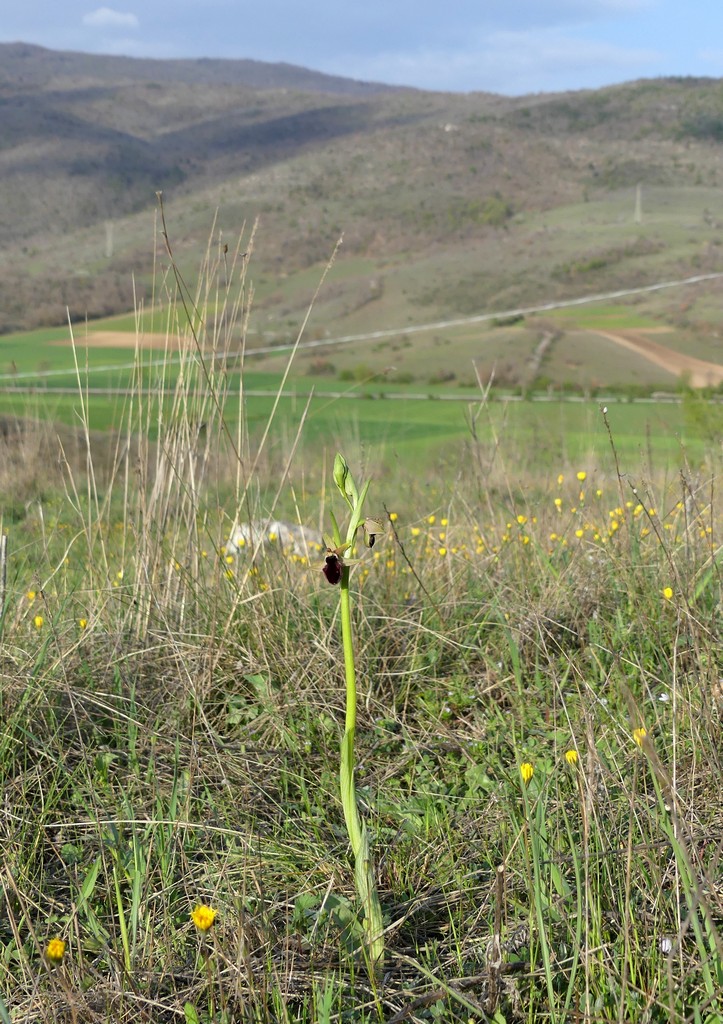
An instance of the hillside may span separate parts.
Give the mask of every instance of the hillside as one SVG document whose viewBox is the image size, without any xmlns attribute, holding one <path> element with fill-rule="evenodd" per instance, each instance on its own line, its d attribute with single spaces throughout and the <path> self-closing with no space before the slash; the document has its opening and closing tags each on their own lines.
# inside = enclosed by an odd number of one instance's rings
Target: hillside
<svg viewBox="0 0 723 1024">
<path fill-rule="evenodd" d="M 230 86 L 253 89 L 283 89 L 342 95 L 370 95 L 375 93 L 401 91 L 398 87 L 343 78 L 284 63 L 270 63 L 252 60 L 197 59 L 175 60 L 160 60 L 56 51 L 25 43 L 1 44 L 0 82 L 44 88 L 64 86 L 77 87 L 81 78 L 97 85 L 104 83 L 114 88 L 121 82 Z"/>
<path fill-rule="evenodd" d="M 59 53 L 17 44 L 0 46 L 0 331 L 64 322 L 66 305 L 77 319 L 125 310 L 151 290 L 154 250 L 163 260 L 163 247 L 154 238 L 156 191 L 163 190 L 176 256 L 193 275 L 215 221 L 216 237 L 230 243 L 258 219 L 252 266 L 257 310 L 268 332 L 290 329 L 312 293 L 321 266 L 343 233 L 344 245 L 318 311 L 325 331 L 335 333 L 417 322 L 720 269 L 722 229 L 714 214 L 721 180 L 722 84 L 700 79 L 643 81 L 596 91 L 509 99 L 487 94 L 449 95 L 357 83 L 292 67 L 245 61 L 153 61 Z M 681 296 L 660 297 L 655 309 L 680 313 Z M 705 290 L 707 323 L 719 314 L 714 289 Z M 643 198 L 640 223 L 632 215 L 638 185 Z"/>
</svg>

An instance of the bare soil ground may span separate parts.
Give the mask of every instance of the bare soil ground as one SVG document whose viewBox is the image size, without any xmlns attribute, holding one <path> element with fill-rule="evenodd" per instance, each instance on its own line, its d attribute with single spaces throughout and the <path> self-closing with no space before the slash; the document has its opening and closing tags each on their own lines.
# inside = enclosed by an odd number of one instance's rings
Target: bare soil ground
<svg viewBox="0 0 723 1024">
<path fill-rule="evenodd" d="M 597 330 L 595 333 L 637 353 L 656 365 L 677 376 L 688 375 L 692 387 L 715 387 L 723 381 L 723 366 L 689 356 L 664 346 L 649 338 L 648 333 L 660 333 L 658 328 L 650 331 L 644 330 L 610 332 Z"/>
</svg>

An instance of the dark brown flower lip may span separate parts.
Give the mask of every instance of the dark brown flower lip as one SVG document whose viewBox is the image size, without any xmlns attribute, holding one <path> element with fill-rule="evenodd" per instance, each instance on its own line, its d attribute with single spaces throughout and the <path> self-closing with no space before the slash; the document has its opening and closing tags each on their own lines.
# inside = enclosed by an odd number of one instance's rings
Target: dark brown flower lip
<svg viewBox="0 0 723 1024">
<path fill-rule="evenodd" d="M 329 551 L 326 556 L 322 567 L 322 571 L 329 584 L 336 585 L 340 582 L 344 563 L 342 557 L 334 551 Z"/>
</svg>

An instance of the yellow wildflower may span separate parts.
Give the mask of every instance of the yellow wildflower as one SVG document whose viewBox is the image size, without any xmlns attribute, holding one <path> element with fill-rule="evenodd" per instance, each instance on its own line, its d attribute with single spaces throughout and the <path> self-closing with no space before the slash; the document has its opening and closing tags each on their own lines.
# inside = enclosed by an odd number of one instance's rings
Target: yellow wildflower
<svg viewBox="0 0 723 1024">
<path fill-rule="evenodd" d="M 29 590 L 26 594 L 26 599 L 29 603 L 33 603 L 35 599 L 37 593 L 33 590 Z"/>
<path fill-rule="evenodd" d="M 576 477 L 577 475 L 577 480 L 582 483 L 586 480 L 587 476 L 587 475 L 586 471 L 582 470 L 577 472 Z"/>
<path fill-rule="evenodd" d="M 193 909 L 191 915 L 192 921 L 198 930 L 205 933 L 212 927 L 218 912 L 216 909 L 204 904 L 200 904 Z"/>
<path fill-rule="evenodd" d="M 666 586 L 663 590 L 662 593 L 665 600 L 671 600 L 673 596 L 673 590 L 670 586 Z"/>
<path fill-rule="evenodd" d="M 85 618 L 80 618 L 78 621 L 79 626 L 81 630 L 87 629 L 86 628 L 88 624 L 88 620 Z"/>
<path fill-rule="evenodd" d="M 53 963 L 60 963 L 64 956 L 66 948 L 66 944 L 64 940 L 56 937 L 50 940 L 47 945 L 45 952 L 46 958 Z"/>
<path fill-rule="evenodd" d="M 533 765 L 529 762 L 525 762 L 520 765 L 520 772 L 523 782 L 525 785 L 529 783 L 533 775 L 534 771 Z"/>
<path fill-rule="evenodd" d="M 643 727 L 638 727 L 633 732 L 633 738 L 635 742 L 638 746 L 642 748 L 644 739 L 647 735 L 647 730 Z"/>
<path fill-rule="evenodd" d="M 44 623 L 44 619 L 42 615 L 36 615 L 33 620 L 33 623 L 36 629 L 41 629 Z"/>
<path fill-rule="evenodd" d="M 574 767 L 578 762 L 578 751 L 572 748 L 566 751 L 564 756 L 566 761 L 570 766 Z"/>
</svg>

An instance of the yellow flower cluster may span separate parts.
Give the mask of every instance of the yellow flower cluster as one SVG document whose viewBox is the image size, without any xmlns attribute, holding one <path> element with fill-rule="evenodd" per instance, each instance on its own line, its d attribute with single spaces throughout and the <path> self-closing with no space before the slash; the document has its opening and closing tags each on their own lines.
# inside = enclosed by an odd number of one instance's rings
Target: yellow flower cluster
<svg viewBox="0 0 723 1024">
<path fill-rule="evenodd" d="M 572 477 L 573 494 L 564 495 L 564 474 L 557 476 L 558 493 L 552 497 L 552 510 L 556 520 L 554 531 L 538 529 L 538 518 L 528 507 L 515 512 L 508 522 L 466 526 L 463 532 L 447 530 L 448 518 L 440 519 L 433 513 L 411 525 L 406 536 L 410 541 L 417 559 L 422 555 L 429 560 L 442 559 L 452 556 L 467 560 L 480 556 L 501 557 L 503 551 L 511 546 L 526 548 L 531 552 L 543 550 L 550 556 L 557 550 L 582 545 L 603 547 L 615 542 L 617 536 L 632 537 L 676 543 L 680 541 L 685 524 L 683 503 L 678 502 L 662 515 L 655 507 L 633 499 L 616 503 L 611 507 L 605 505 L 603 488 L 592 485 L 587 491 L 579 488 L 592 482 L 588 470 L 580 469 Z M 667 587 L 662 591 L 665 600 L 672 600 L 672 588 Z M 393 557 L 385 559 L 386 569 L 396 569 Z M 707 526 L 701 533 L 709 542 L 712 528 Z M 406 573 L 412 571 L 403 565 L 399 571 Z M 399 536 L 406 537 L 403 524 Z M 377 551 L 375 559 L 380 560 L 382 553 Z"/>
<path fill-rule="evenodd" d="M 208 932 L 213 925 L 218 913 L 216 909 L 202 903 L 195 906 L 190 915 L 194 925 L 202 933 Z M 60 964 L 64 959 L 66 951 L 66 942 L 57 936 L 48 941 L 44 951 L 47 961 L 55 965 Z"/>
</svg>

